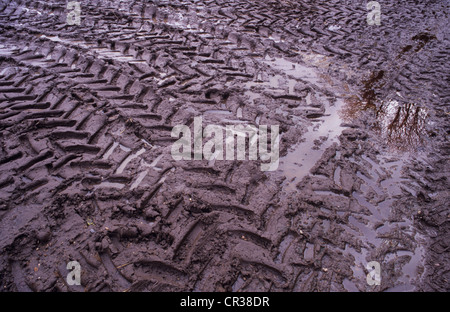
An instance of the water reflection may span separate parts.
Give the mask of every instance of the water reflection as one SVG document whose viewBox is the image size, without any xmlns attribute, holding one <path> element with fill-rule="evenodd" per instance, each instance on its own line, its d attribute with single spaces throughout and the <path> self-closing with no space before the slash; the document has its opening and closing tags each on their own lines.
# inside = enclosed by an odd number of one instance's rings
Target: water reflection
<svg viewBox="0 0 450 312">
<path fill-rule="evenodd" d="M 399 100 L 378 100 L 376 90 L 382 87 L 384 84 L 383 80 L 384 72 L 373 73 L 369 79 L 364 82 L 364 87 L 360 95 L 347 98 L 341 112 L 341 118 L 348 122 L 357 118 L 364 112 L 368 111 L 372 112 L 375 119 L 371 127 L 380 134 L 391 148 L 401 151 L 403 151 L 415 148 L 423 142 L 425 131 L 426 121 L 428 114 L 425 108 L 413 103 Z"/>
<path fill-rule="evenodd" d="M 408 103 L 402 105 L 397 101 L 389 101 L 381 106 L 384 106 L 383 117 L 380 119 L 382 135 L 387 138 L 389 145 L 401 150 L 405 150 L 410 148 L 414 148 L 421 144 L 423 140 L 423 136 L 425 129 L 425 124 L 427 116 L 426 110 L 416 104 Z"/>
</svg>

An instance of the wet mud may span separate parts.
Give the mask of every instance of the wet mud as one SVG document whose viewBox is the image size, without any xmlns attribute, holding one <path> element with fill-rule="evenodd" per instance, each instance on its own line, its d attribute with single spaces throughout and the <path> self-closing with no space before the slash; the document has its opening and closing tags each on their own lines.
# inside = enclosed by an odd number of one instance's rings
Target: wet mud
<svg viewBox="0 0 450 312">
<path fill-rule="evenodd" d="M 81 1 L 81 25 L 67 25 L 67 1 L 34 1 L 6 0 L 0 4 L 0 283 L 1 291 L 363 291 L 449 291 L 449 149 L 448 74 L 449 70 L 448 3 L 441 1 L 383 1 L 381 26 L 368 25 L 366 4 L 360 1 L 131 1 Z M 194 117 L 202 117 L 203 125 L 280 126 L 280 159 L 277 171 L 261 171 L 262 160 L 174 160 L 171 154 L 173 126 L 185 125 L 194 130 Z M 77 260 L 81 269 L 81 285 L 69 285 L 67 263 Z M 368 262 L 380 263 L 380 285 L 367 283 Z"/>
</svg>

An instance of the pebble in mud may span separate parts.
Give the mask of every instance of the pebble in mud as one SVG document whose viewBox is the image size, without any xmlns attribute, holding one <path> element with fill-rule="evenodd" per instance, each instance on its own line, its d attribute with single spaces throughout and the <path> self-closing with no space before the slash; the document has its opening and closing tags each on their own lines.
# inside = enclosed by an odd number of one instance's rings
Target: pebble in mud
<svg viewBox="0 0 450 312">
<path fill-rule="evenodd" d="M 36 234 L 36 237 L 39 241 L 43 243 L 48 242 L 51 237 L 51 233 L 50 229 L 41 229 L 43 230 L 39 230 Z"/>
</svg>

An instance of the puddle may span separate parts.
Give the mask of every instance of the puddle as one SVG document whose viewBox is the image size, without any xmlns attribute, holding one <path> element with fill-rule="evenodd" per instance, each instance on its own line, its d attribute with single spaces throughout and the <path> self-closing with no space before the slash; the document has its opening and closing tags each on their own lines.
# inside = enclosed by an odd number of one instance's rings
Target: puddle
<svg viewBox="0 0 450 312">
<path fill-rule="evenodd" d="M 381 239 L 377 238 L 377 234 L 375 230 L 373 230 L 372 226 L 374 225 L 370 221 L 366 224 L 365 224 L 355 218 L 356 217 L 351 216 L 349 218 L 349 223 L 358 229 L 360 233 L 360 236 L 363 236 L 365 240 L 369 241 L 373 244 L 377 245 L 381 244 Z"/>
<path fill-rule="evenodd" d="M 100 183 L 100 184 L 95 186 L 95 189 L 102 188 L 112 188 L 121 189 L 125 187 L 125 185 L 121 183 L 105 182 Z"/>
<path fill-rule="evenodd" d="M 425 258 L 425 248 L 421 245 L 415 248 L 414 252 L 404 252 L 408 255 L 411 256 L 411 260 L 403 266 L 402 271 L 402 275 L 399 280 L 399 281 L 409 285 L 415 284 L 415 282 L 419 282 L 420 278 L 420 273 L 417 271 L 422 264 Z M 421 239 L 415 241 L 425 240 L 422 236 L 416 233 L 416 238 L 418 235 Z M 400 250 L 399 255 L 402 255 Z"/>
<path fill-rule="evenodd" d="M 214 110 L 215 109 L 211 110 L 208 110 L 203 113 L 205 115 L 209 114 L 218 115 L 232 115 L 232 112 L 228 110 L 216 110 L 218 109 Z"/>
<path fill-rule="evenodd" d="M 361 252 L 359 252 L 352 247 L 347 244 L 344 250 L 344 253 L 349 254 L 353 256 L 355 260 L 354 264 L 351 268 L 353 273 L 353 280 L 359 284 L 361 282 L 365 283 L 366 279 L 365 267 L 368 262 L 367 258 L 368 252 L 366 248 L 361 248 Z M 348 282 L 343 281 L 343 286 L 349 291 L 358 291 L 355 284 L 347 278 Z"/>
<path fill-rule="evenodd" d="M 5 45 L 4 44 L 0 44 L 0 55 L 4 56 L 8 56 L 13 54 L 19 51 L 19 49 L 17 47 Z"/>
<path fill-rule="evenodd" d="M 325 150 L 333 144 L 344 129 L 341 125 L 342 121 L 339 112 L 344 103 L 343 99 L 337 98 L 334 103 L 330 103 L 329 99 L 324 96 L 314 95 L 316 99 L 323 104 L 323 109 L 319 108 L 312 105 L 311 92 L 305 96 L 306 106 L 298 107 L 299 110 L 307 110 L 306 115 L 312 122 L 307 131 L 302 138 L 302 142 L 291 148 L 288 154 L 280 159 L 280 165 L 279 169 L 287 179 L 287 184 L 285 188 L 290 191 L 295 190 L 295 184 L 301 181 L 302 178 L 308 174 L 312 168 L 320 158 Z M 317 69 L 277 57 L 271 59 L 266 57 L 263 62 L 280 73 L 271 76 L 266 80 L 252 81 L 244 83 L 245 89 L 245 94 L 249 102 L 255 104 L 255 100 L 263 96 L 263 92 L 268 92 L 273 96 L 279 96 L 288 99 L 297 99 L 295 87 L 298 83 L 305 84 L 303 83 L 311 84 L 321 87 L 331 87 L 318 72 Z M 317 146 L 319 139 L 320 147 Z M 315 58 L 313 63 L 318 61 Z M 282 114 L 282 111 L 275 111 Z M 308 60 L 312 60 L 310 55 Z"/>
<path fill-rule="evenodd" d="M 303 142 L 300 143 L 284 157 L 281 158 L 280 163 L 280 169 L 286 178 L 287 183 L 286 188 L 288 190 L 295 190 L 295 185 L 299 182 L 306 176 L 321 157 L 324 151 L 335 142 L 338 142 L 338 137 L 345 128 L 341 126 L 341 120 L 338 111 L 342 107 L 343 103 L 342 99 L 338 99 L 333 105 L 326 101 L 325 115 L 315 120 L 320 124 L 315 123 L 308 128 L 308 132 L 304 134 L 302 138 Z M 320 148 L 316 148 L 315 140 L 325 136 L 327 139 L 321 144 Z"/>
<path fill-rule="evenodd" d="M 419 269 L 423 264 L 424 259 L 425 255 L 425 248 L 421 245 L 414 249 L 414 252 L 410 251 L 405 251 L 401 250 L 388 255 L 385 259 L 385 262 L 392 260 L 396 261 L 396 258 L 405 256 L 412 257 L 409 261 L 403 265 L 402 270 L 402 275 L 399 277 L 398 282 L 399 284 L 386 290 L 388 292 L 408 292 L 416 290 L 416 284 L 420 283 L 420 278 L 422 274 Z M 419 242 L 424 241 L 422 236 L 416 233 L 416 241 Z"/>
<path fill-rule="evenodd" d="M 379 116 L 379 123 L 383 137 L 387 140 L 388 145 L 398 150 L 406 150 L 414 148 L 422 144 L 425 132 L 426 121 L 428 114 L 426 110 L 418 105 L 411 103 L 401 104 L 397 101 L 389 101 L 382 104 L 383 112 Z"/>
<path fill-rule="evenodd" d="M 383 245 L 394 241 L 398 231 L 407 235 L 414 233 L 415 229 L 412 220 L 405 218 L 401 221 L 397 222 L 388 222 L 395 199 L 388 198 L 376 204 L 369 203 L 364 196 L 356 192 L 351 195 L 362 206 L 368 209 L 372 214 L 368 216 L 361 214 L 361 218 L 368 223 L 366 224 L 352 216 L 349 217 L 349 223 L 356 227 L 361 232 L 357 235 L 370 244 L 370 250 L 375 251 L 381 251 L 385 248 Z M 422 264 L 424 257 L 425 249 L 422 247 L 425 240 L 419 233 L 415 233 L 413 241 L 417 243 L 417 247 L 408 247 L 412 250 L 401 250 L 401 246 L 395 251 L 386 255 L 380 261 L 381 267 L 385 266 L 389 261 L 397 261 L 397 258 L 403 256 L 409 256 L 412 258 L 402 266 L 402 274 L 396 282 L 394 287 L 386 291 L 412 291 L 415 289 L 414 282 L 420 278 L 419 268 Z M 372 162 L 373 167 L 371 171 L 386 172 L 391 174 L 389 178 L 378 183 L 382 186 L 384 181 L 384 183 L 401 184 L 400 172 L 401 166 L 401 161 L 396 161 L 391 163 L 382 163 L 378 164 Z M 372 260 L 366 258 L 367 254 L 361 255 L 351 248 L 345 251 L 353 255 L 356 260 L 355 265 L 353 269 L 355 277 L 359 278 L 356 273 L 360 274 L 360 266 Z M 390 196 L 397 194 L 397 190 L 383 187 Z M 391 236 L 395 238 L 388 238 Z"/>
<path fill-rule="evenodd" d="M 384 85 L 383 79 L 385 75 L 384 71 L 372 74 L 370 78 L 363 82 L 364 86 L 358 96 L 353 96 L 349 97 L 345 100 L 345 104 L 341 112 L 342 120 L 349 121 L 356 119 L 364 112 L 369 111 L 373 114 L 375 119 L 373 124 L 372 129 L 381 135 L 391 150 L 403 152 L 410 150 L 414 150 L 423 143 L 426 136 L 426 128 L 428 113 L 427 109 L 421 105 L 407 101 L 400 93 L 396 93 L 397 99 L 378 100 L 376 91 L 382 88 Z"/>
<path fill-rule="evenodd" d="M 363 111 L 371 110 L 375 116 L 375 122 L 373 126 L 373 130 L 377 131 L 384 139 L 389 147 L 394 150 L 402 152 L 414 149 L 423 143 L 426 135 L 426 126 L 428 114 L 427 110 L 423 107 L 414 103 L 401 103 L 396 100 L 383 101 L 376 105 L 370 102 L 364 103 L 354 98 L 346 100 L 346 104 L 342 111 L 342 117 L 346 122 L 358 117 Z"/>
<path fill-rule="evenodd" d="M 313 68 L 281 58 L 275 58 L 271 60 L 264 60 L 263 62 L 267 64 L 273 68 L 279 70 L 283 72 L 287 75 L 299 80 L 302 80 L 311 84 L 319 84 L 321 78 Z M 293 85 L 292 88 L 293 91 Z"/>
<path fill-rule="evenodd" d="M 269 90 L 271 94 L 280 95 L 296 95 L 295 88 L 296 84 L 302 81 L 312 84 L 318 85 L 321 79 L 321 77 L 317 74 L 313 68 L 281 58 L 277 58 L 269 59 L 267 58 L 262 61 L 275 70 L 283 72 L 285 76 L 279 74 L 271 75 L 268 79 L 268 81 L 252 81 L 244 83 L 246 91 L 245 95 L 249 98 L 249 102 L 254 103 L 254 100 L 261 97 L 261 92 Z M 254 92 L 259 90 L 260 92 Z"/>
</svg>

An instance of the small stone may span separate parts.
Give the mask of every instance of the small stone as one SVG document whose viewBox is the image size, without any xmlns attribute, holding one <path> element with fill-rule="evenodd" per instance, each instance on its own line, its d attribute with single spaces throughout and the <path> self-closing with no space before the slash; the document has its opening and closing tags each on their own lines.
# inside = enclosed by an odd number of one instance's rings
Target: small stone
<svg viewBox="0 0 450 312">
<path fill-rule="evenodd" d="M 51 235 L 51 233 L 49 229 L 44 229 L 36 233 L 36 238 L 41 242 L 46 242 L 50 239 Z"/>
<path fill-rule="evenodd" d="M 103 251 L 107 250 L 107 249 L 109 246 L 109 242 L 107 238 L 103 238 L 101 244 L 101 250 Z"/>
</svg>

